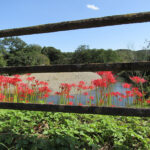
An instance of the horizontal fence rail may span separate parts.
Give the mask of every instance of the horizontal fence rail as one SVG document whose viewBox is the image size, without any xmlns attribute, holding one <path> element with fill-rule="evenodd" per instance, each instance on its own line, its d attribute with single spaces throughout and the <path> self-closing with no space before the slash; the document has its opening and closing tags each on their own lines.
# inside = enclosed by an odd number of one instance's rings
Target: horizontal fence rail
<svg viewBox="0 0 150 150">
<path fill-rule="evenodd" d="M 85 72 L 94 71 L 92 72 L 99 71 L 134 71 L 139 71 L 150 70 L 150 62 L 136 62 L 132 63 L 117 63 L 95 64 L 82 64 L 58 65 L 43 66 L 39 66 L 21 67 L 1 67 L 0 70 L 0 74 L 4 73 L 8 74 L 25 73 L 38 73 L 55 72 Z"/>
<path fill-rule="evenodd" d="M 139 13 L 135 13 L 120 15 L 109 16 L 98 18 L 92 18 L 88 19 L 71 21 L 67 21 L 63 22 L 46 24 L 34 26 L 18 28 L 2 30 L 0 30 L 0 38 L 5 37 L 13 36 L 26 35 L 42 33 L 54 32 L 61 31 L 71 30 L 89 28 L 100 27 L 118 25 L 125 24 L 138 23 L 145 22 L 149 22 L 150 20 L 150 12 L 143 12 Z"/>
<path fill-rule="evenodd" d="M 150 117 L 150 109 L 142 108 L 139 109 L 135 108 L 116 107 L 106 107 L 88 106 L 73 106 L 65 105 L 41 104 L 34 104 L 16 103 L 5 103 L 1 102 L 0 104 L 0 108 L 3 109 L 23 110 L 38 111 L 55 112 L 73 113 L 91 114 L 111 115 L 118 116 L 128 116 L 145 117 Z"/>
</svg>

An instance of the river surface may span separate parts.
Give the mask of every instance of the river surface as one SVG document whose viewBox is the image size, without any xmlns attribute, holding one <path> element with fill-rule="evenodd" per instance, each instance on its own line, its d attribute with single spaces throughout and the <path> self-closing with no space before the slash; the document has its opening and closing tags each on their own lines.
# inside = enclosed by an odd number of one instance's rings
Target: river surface
<svg viewBox="0 0 150 150">
<path fill-rule="evenodd" d="M 118 82 L 115 84 L 114 84 L 112 89 L 114 89 L 111 91 L 116 92 L 117 92 L 117 91 L 123 94 L 125 94 L 126 89 L 122 87 L 122 83 L 125 81 L 121 78 L 117 79 Z M 84 95 L 83 94 L 79 95 L 75 95 L 75 94 L 71 96 L 73 96 L 76 98 L 72 99 L 70 99 L 71 102 L 72 100 L 74 104 L 76 104 L 76 100 L 75 99 L 76 99 L 82 103 L 84 105 L 86 104 L 86 100 Z M 128 99 L 122 99 L 122 101 L 118 101 L 117 98 L 114 97 L 114 101 L 113 101 L 112 105 L 119 106 L 126 106 L 127 100 Z M 59 104 L 60 100 L 60 97 L 58 96 L 50 96 L 47 101 L 49 104 L 49 102 L 53 102 L 55 104 Z M 93 91 L 89 92 L 91 91 L 88 92 L 90 96 L 92 96 L 96 97 L 96 93 L 94 89 Z M 129 98 L 129 104 L 132 104 L 133 103 L 133 99 L 131 98 Z M 96 103 L 96 99 L 94 98 L 95 99 L 91 102 L 94 104 Z"/>
</svg>

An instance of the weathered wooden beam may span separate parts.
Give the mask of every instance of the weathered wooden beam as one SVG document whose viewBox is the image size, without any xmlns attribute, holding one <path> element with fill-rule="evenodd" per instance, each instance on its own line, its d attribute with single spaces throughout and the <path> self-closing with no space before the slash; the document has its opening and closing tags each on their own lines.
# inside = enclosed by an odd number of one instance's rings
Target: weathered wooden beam
<svg viewBox="0 0 150 150">
<path fill-rule="evenodd" d="M 136 62 L 132 63 L 115 63 L 97 64 L 81 64 L 59 65 L 41 66 L 22 67 L 1 67 L 0 70 L 0 74 L 9 74 L 26 73 L 38 73 L 55 72 L 86 72 L 91 71 L 89 72 L 102 71 L 117 71 L 115 72 L 122 71 L 143 71 L 150 70 L 150 62 Z"/>
<path fill-rule="evenodd" d="M 12 29 L 0 30 L 0 38 L 5 37 L 13 36 L 26 35 L 42 33 L 54 32 L 61 31 L 78 29 L 91 28 L 96 27 L 100 27 L 117 25 L 134 23 L 149 22 L 150 20 L 150 12 L 143 12 L 139 13 L 135 13 L 120 15 L 109 16 L 98 18 L 93 18 L 81 20 L 69 21 L 54 23 L 40 25 L 27 27 L 17 28 Z"/>
<path fill-rule="evenodd" d="M 75 106 L 63 105 L 59 105 L 41 104 L 37 104 L 13 103 L 5 103 L 1 102 L 0 105 L 0 109 L 6 109 L 21 110 L 38 111 L 55 112 L 73 113 L 91 114 L 111 115 L 116 116 L 129 116 L 146 117 L 150 117 L 150 109 L 140 108 L 135 108 L 117 107 L 106 107 L 88 106 Z"/>
</svg>

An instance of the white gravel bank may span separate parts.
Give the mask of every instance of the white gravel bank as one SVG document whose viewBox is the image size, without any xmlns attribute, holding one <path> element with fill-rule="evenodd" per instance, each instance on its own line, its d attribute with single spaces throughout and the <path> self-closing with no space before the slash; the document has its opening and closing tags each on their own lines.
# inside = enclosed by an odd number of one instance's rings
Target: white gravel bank
<svg viewBox="0 0 150 150">
<path fill-rule="evenodd" d="M 92 80 L 100 78 L 100 76 L 95 73 L 91 72 L 70 72 L 68 73 L 32 73 L 31 76 L 35 76 L 36 78 L 37 79 L 41 81 L 45 81 L 49 83 L 49 86 L 53 92 L 59 91 L 59 85 L 62 83 L 76 83 L 76 84 L 80 81 L 82 80 L 88 84 L 90 84 Z M 76 93 L 72 93 L 70 94 L 74 94 Z"/>
</svg>

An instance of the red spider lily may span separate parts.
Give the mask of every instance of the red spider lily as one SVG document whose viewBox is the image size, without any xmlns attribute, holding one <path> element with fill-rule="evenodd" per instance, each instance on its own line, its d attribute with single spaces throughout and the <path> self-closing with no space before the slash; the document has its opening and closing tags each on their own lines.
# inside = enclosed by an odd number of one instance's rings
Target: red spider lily
<svg viewBox="0 0 150 150">
<path fill-rule="evenodd" d="M 32 74 L 30 73 L 26 73 L 27 76 L 30 76 Z"/>
<path fill-rule="evenodd" d="M 34 77 L 29 77 L 25 80 L 32 81 L 36 78 Z"/>
<path fill-rule="evenodd" d="M 5 78 L 5 76 L 0 75 L 0 81 L 2 82 Z"/>
<path fill-rule="evenodd" d="M 41 81 L 40 80 L 39 85 L 48 86 L 48 83 L 43 81 Z"/>
<path fill-rule="evenodd" d="M 40 99 L 44 98 L 42 96 L 38 96 L 39 100 Z"/>
<path fill-rule="evenodd" d="M 124 99 L 128 97 L 127 96 L 123 94 L 120 95 L 122 99 L 123 97 Z"/>
<path fill-rule="evenodd" d="M 100 99 L 100 104 L 103 104 L 104 102 L 104 100 L 102 99 Z"/>
<path fill-rule="evenodd" d="M 105 94 L 107 98 L 109 96 L 112 94 L 110 93 L 107 93 Z"/>
<path fill-rule="evenodd" d="M 117 99 L 121 102 L 123 101 L 121 98 Z"/>
<path fill-rule="evenodd" d="M 83 81 L 81 81 L 77 84 L 79 85 L 75 85 L 78 87 L 77 90 L 80 90 L 85 88 L 86 86 L 85 87 L 85 82 Z"/>
<path fill-rule="evenodd" d="M 16 83 L 23 81 L 19 78 L 13 77 L 15 78 L 6 78 L 6 82 L 15 86 L 16 85 L 18 84 Z"/>
<path fill-rule="evenodd" d="M 47 104 L 53 104 L 55 102 L 50 102 Z"/>
<path fill-rule="evenodd" d="M 92 83 L 93 83 L 95 87 L 107 87 L 107 84 L 105 79 L 96 79 L 98 80 L 93 80 Z"/>
<path fill-rule="evenodd" d="M 34 92 L 34 90 L 30 89 L 28 89 L 27 92 L 27 94 L 32 95 Z"/>
<path fill-rule="evenodd" d="M 144 101 L 140 98 L 136 100 L 138 100 L 138 101 L 142 102 Z"/>
<path fill-rule="evenodd" d="M 79 84 L 81 85 L 85 85 L 85 82 L 84 81 L 80 81 Z"/>
<path fill-rule="evenodd" d="M 74 99 L 74 96 L 68 95 L 65 97 L 68 98 Z"/>
<path fill-rule="evenodd" d="M 109 93 L 112 95 L 110 96 L 119 96 L 114 92 Z"/>
<path fill-rule="evenodd" d="M 70 91 L 72 86 L 71 84 L 65 83 L 61 83 L 60 89 L 61 88 L 63 90 Z"/>
<path fill-rule="evenodd" d="M 49 92 L 53 92 L 46 86 L 42 87 L 40 87 L 39 90 L 39 92 L 47 92 L 45 93 Z"/>
<path fill-rule="evenodd" d="M 5 99 L 5 95 L 4 95 L 0 93 L 0 101 L 3 101 Z"/>
<path fill-rule="evenodd" d="M 150 104 L 150 100 L 145 101 L 149 104 Z"/>
<path fill-rule="evenodd" d="M 131 84 L 125 83 L 123 83 L 122 86 L 124 88 L 130 88 L 131 86 Z"/>
<path fill-rule="evenodd" d="M 28 86 L 28 84 L 24 83 L 20 83 L 19 86 L 22 87 L 27 88 Z"/>
<path fill-rule="evenodd" d="M 132 90 L 130 91 L 126 91 L 126 95 L 129 97 L 133 97 L 134 96 L 134 92 Z"/>
<path fill-rule="evenodd" d="M 82 89 L 84 90 L 88 89 L 88 86 L 83 86 Z"/>
<path fill-rule="evenodd" d="M 37 85 L 35 84 L 31 84 L 32 87 L 35 87 Z"/>
<path fill-rule="evenodd" d="M 86 86 L 84 81 L 80 81 L 76 86 L 78 91 L 83 89 L 84 90 L 88 89 L 88 86 Z"/>
<path fill-rule="evenodd" d="M 101 71 L 96 73 L 98 74 L 103 78 L 101 79 L 105 79 L 107 83 L 108 84 L 112 84 L 116 83 L 116 79 L 115 78 L 111 71 Z"/>
<path fill-rule="evenodd" d="M 143 83 L 148 82 L 143 78 L 141 78 L 137 76 L 133 76 L 135 77 L 130 77 L 130 79 L 134 82 L 138 84 L 139 83 Z"/>
<path fill-rule="evenodd" d="M 83 95 L 87 96 L 88 94 L 88 92 L 84 92 Z"/>
<path fill-rule="evenodd" d="M 35 80 L 35 82 L 37 86 L 40 85 L 39 81 L 37 80 Z"/>
<path fill-rule="evenodd" d="M 117 91 L 118 92 L 111 92 L 110 94 L 106 93 L 107 95 L 105 96 L 111 95 L 112 96 L 116 96 L 116 97 L 121 95 L 121 93 Z"/>
<path fill-rule="evenodd" d="M 43 98 L 48 98 L 49 96 L 48 92 L 47 94 L 46 92 L 43 96 Z"/>
<path fill-rule="evenodd" d="M 101 88 L 98 90 L 96 90 L 96 92 L 100 92 L 101 96 L 97 105 L 101 105 L 105 102 L 103 99 L 109 96 L 116 96 L 117 100 L 121 102 L 125 98 L 133 97 L 134 96 L 138 98 L 137 100 L 143 102 L 144 102 L 143 98 L 142 98 L 145 94 L 142 90 L 142 92 L 137 88 L 132 88 L 132 90 L 127 90 L 125 95 L 117 91 L 118 92 L 110 92 L 113 91 L 109 87 L 109 85 L 113 84 L 117 81 L 111 71 L 105 71 L 101 72 L 97 72 L 101 77 L 101 79 L 94 80 L 90 83 L 92 84 L 88 86 L 87 87 L 84 81 L 80 81 L 77 85 L 74 82 L 73 84 L 63 83 L 60 86 L 60 92 L 56 92 L 55 94 L 58 95 L 62 95 L 64 99 L 65 98 L 68 99 L 72 99 L 75 97 L 69 94 L 73 86 L 77 88 L 77 90 L 85 90 L 89 89 L 92 90 L 95 88 Z M 13 87 L 14 93 L 14 94 L 18 94 L 17 95 L 18 100 L 28 103 L 33 101 L 34 97 L 38 97 L 40 99 L 47 98 L 49 97 L 49 93 L 52 92 L 49 88 L 47 82 L 35 80 L 35 77 L 29 77 L 25 80 L 31 81 L 31 84 L 26 84 L 22 82 L 21 83 L 20 75 L 13 75 L 15 76 L 11 77 L 0 76 L 0 91 L 3 92 L 9 92 L 8 88 Z M 94 96 L 89 96 L 88 92 L 84 92 L 83 95 L 88 96 L 89 100 L 87 103 L 87 97 L 86 98 L 86 104 L 90 104 L 92 106 L 96 105 L 96 104 L 92 104 L 91 100 L 92 101 L 94 100 Z M 0 101 L 12 101 L 15 99 L 9 97 L 2 94 L 0 94 Z M 146 82 L 146 80 L 142 78 L 136 77 L 131 77 L 132 80 L 136 83 L 142 83 Z M 123 86 L 123 87 L 128 89 L 131 88 L 131 84 L 125 83 L 121 85 Z M 69 102 L 66 104 L 70 105 L 73 105 L 73 102 Z M 81 106 L 83 105 L 81 102 L 77 105 Z M 150 104 L 150 100 L 145 101 L 149 104 Z M 108 88 L 109 93 L 105 93 Z M 112 105 L 113 108 L 116 105 Z"/>
<path fill-rule="evenodd" d="M 102 76 L 103 75 L 105 71 L 104 71 L 95 72 L 99 75 Z"/>
<path fill-rule="evenodd" d="M 21 76 L 17 74 L 13 76 L 16 78 L 19 78 Z"/>
<path fill-rule="evenodd" d="M 6 88 L 8 88 L 8 83 L 3 83 L 3 87 Z"/>
<path fill-rule="evenodd" d="M 93 90 L 95 88 L 93 87 L 95 86 L 91 85 L 87 87 L 89 88 L 87 89 Z"/>
<path fill-rule="evenodd" d="M 83 106 L 83 104 L 81 103 L 77 104 L 80 106 Z"/>
<path fill-rule="evenodd" d="M 94 100 L 94 96 L 89 96 L 89 99 Z"/>
<path fill-rule="evenodd" d="M 74 83 L 71 84 L 72 87 L 76 87 L 76 84 Z"/>
<path fill-rule="evenodd" d="M 73 105 L 73 102 L 71 101 L 66 104 L 70 105 Z"/>
<path fill-rule="evenodd" d="M 20 97 L 27 98 L 27 95 L 25 91 L 21 94 L 20 93 Z"/>
<path fill-rule="evenodd" d="M 60 95 L 64 95 L 69 96 L 70 90 L 71 92 L 72 85 L 67 83 L 62 83 L 60 86 L 61 90 L 60 94 L 61 93 Z"/>
<path fill-rule="evenodd" d="M 61 92 L 55 92 L 55 95 L 61 95 Z"/>
<path fill-rule="evenodd" d="M 140 88 L 135 87 L 131 89 L 133 92 L 136 91 L 140 90 L 138 89 Z"/>
<path fill-rule="evenodd" d="M 144 95 L 139 91 L 134 91 L 134 95 L 135 93 L 138 97 L 142 97 Z"/>
<path fill-rule="evenodd" d="M 80 84 L 76 86 L 78 87 L 77 90 L 79 90 L 83 88 L 83 86 L 84 85 Z"/>
</svg>

